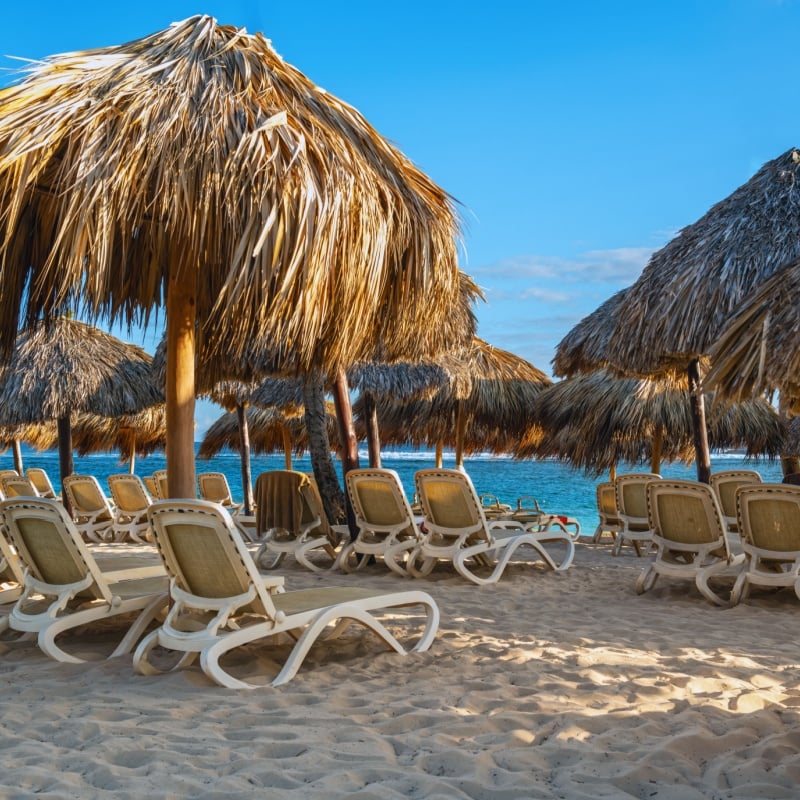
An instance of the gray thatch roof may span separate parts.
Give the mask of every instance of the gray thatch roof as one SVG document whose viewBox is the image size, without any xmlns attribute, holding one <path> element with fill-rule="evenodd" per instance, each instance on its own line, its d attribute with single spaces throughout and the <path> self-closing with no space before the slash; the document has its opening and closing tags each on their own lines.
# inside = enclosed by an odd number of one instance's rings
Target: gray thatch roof
<svg viewBox="0 0 800 800">
<path fill-rule="evenodd" d="M 746 183 L 708 211 L 701 219 L 685 228 L 668 244 L 652 256 L 644 271 L 617 307 L 615 328 L 608 342 L 607 355 L 610 363 L 629 374 L 654 375 L 706 354 L 747 296 L 782 266 L 800 256 L 800 152 L 793 148 L 767 164 Z"/>
<path fill-rule="evenodd" d="M 690 462 L 694 457 L 693 437 L 686 381 L 667 378 L 656 380 L 616 377 L 604 369 L 593 373 L 581 374 L 552 385 L 540 393 L 535 404 L 534 417 L 538 425 L 522 436 L 514 452 L 517 457 L 557 457 L 589 472 L 599 473 L 620 462 L 641 463 L 651 459 L 654 435 L 661 438 L 661 460 L 668 462 L 679 460 Z M 744 448 L 750 456 L 776 457 L 781 451 L 786 434 L 785 423 L 768 403 L 759 399 L 724 407 L 709 396 L 709 441 L 712 448 Z"/>
<path fill-rule="evenodd" d="M 800 305 L 797 300 L 800 295 L 800 260 L 795 260 L 777 272 L 742 304 L 739 310 L 730 320 L 726 329 L 711 349 L 712 368 L 704 383 L 731 399 L 740 399 L 779 389 L 789 395 L 800 398 Z"/>
<path fill-rule="evenodd" d="M 0 420 L 4 425 L 38 422 L 64 417 L 72 412 L 84 411 L 103 416 L 114 417 L 135 412 L 164 401 L 163 395 L 150 379 L 150 356 L 137 346 L 125 343 L 94 327 L 75 320 L 59 316 L 48 323 L 40 322 L 20 333 L 15 348 L 5 369 L 0 387 Z"/>
<path fill-rule="evenodd" d="M 479 296 L 478 288 L 456 266 L 459 225 L 452 199 L 366 122 L 356 110 L 318 87 L 280 57 L 265 38 L 199 15 L 120 46 L 52 56 L 31 64 L 22 80 L 0 94 L 0 346 L 11 347 L 21 308 L 27 320 L 79 305 L 87 312 L 133 323 L 147 322 L 166 297 L 170 277 L 192 287 L 192 307 L 198 313 L 200 350 L 220 348 L 221 360 L 208 361 L 217 367 L 257 339 L 288 344 L 294 369 L 323 368 L 330 373 L 373 356 L 377 341 L 388 358 L 416 358 L 454 346 L 472 333 L 475 321 L 463 304 Z"/>
<path fill-rule="evenodd" d="M 582 319 L 558 344 L 553 362 L 554 374 L 560 376 L 567 376 L 582 372 L 590 372 L 605 367 L 607 363 L 605 352 L 610 337 L 614 329 L 616 318 L 615 314 L 617 306 L 622 302 L 628 290 L 626 289 L 615 294 L 590 314 Z"/>
</svg>

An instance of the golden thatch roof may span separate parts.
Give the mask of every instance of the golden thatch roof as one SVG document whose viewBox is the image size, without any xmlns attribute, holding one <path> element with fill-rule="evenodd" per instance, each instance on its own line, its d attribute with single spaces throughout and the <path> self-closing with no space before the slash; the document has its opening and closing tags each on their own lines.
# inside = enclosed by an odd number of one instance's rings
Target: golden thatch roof
<svg viewBox="0 0 800 800">
<path fill-rule="evenodd" d="M 800 260 L 795 260 L 780 270 L 741 305 L 740 309 L 729 321 L 729 325 L 711 349 L 712 368 L 704 383 L 731 399 L 740 399 L 779 389 L 789 395 L 800 398 L 800 307 L 797 302 L 800 285 Z"/>
<path fill-rule="evenodd" d="M 600 473 L 618 462 L 641 463 L 650 459 L 654 436 L 661 438 L 661 458 L 666 461 L 682 460 L 688 462 L 694 459 L 693 436 L 686 380 L 618 378 L 605 369 L 593 373 L 577 375 L 552 385 L 540 393 L 535 403 L 534 416 L 538 425 L 522 436 L 514 452 L 517 457 L 558 457 L 590 472 Z M 786 436 L 786 424 L 766 401 L 758 399 L 724 407 L 708 395 L 709 411 L 708 417 L 709 441 L 712 448 L 742 448 L 751 456 L 778 456 Z"/>
<path fill-rule="evenodd" d="M 135 412 L 163 401 L 163 395 L 150 379 L 150 356 L 137 346 L 125 343 L 94 327 L 72 319 L 57 317 L 47 323 L 39 322 L 19 334 L 14 351 L 4 369 L 0 389 L 0 419 L 5 425 L 38 422 L 64 417 L 75 411 L 85 411 L 102 416 L 113 417 Z"/>
<path fill-rule="evenodd" d="M 106 452 L 119 451 L 120 461 L 129 461 L 133 455 L 144 456 L 165 448 L 166 436 L 166 419 L 165 406 L 161 404 L 131 415 L 125 415 L 115 418 L 108 418 L 85 414 L 78 415 L 72 424 L 72 434 L 73 448 L 81 455 L 97 452 Z"/>
<path fill-rule="evenodd" d="M 265 38 L 198 16 L 124 45 L 48 57 L 29 66 L 24 79 L 0 94 L 0 346 L 11 348 L 21 310 L 27 320 L 79 305 L 88 313 L 133 323 L 147 322 L 166 297 L 169 279 L 190 274 L 199 326 L 199 351 L 223 357 L 209 360 L 210 369 L 221 367 L 256 341 L 280 342 L 285 349 L 284 367 L 334 370 L 374 357 L 377 343 L 386 359 L 415 358 L 453 347 L 473 333 L 475 320 L 468 305 L 480 292 L 457 267 L 458 222 L 452 199 L 366 122 L 356 110 L 316 86 L 280 57 Z"/>
<path fill-rule="evenodd" d="M 784 264 L 800 257 L 800 152 L 793 148 L 767 164 L 746 183 L 713 207 L 699 220 L 681 231 L 670 243 L 653 255 L 639 279 L 630 288 L 616 310 L 616 323 L 606 351 L 609 361 L 629 374 L 653 375 L 706 354 L 747 296 Z"/>
</svg>

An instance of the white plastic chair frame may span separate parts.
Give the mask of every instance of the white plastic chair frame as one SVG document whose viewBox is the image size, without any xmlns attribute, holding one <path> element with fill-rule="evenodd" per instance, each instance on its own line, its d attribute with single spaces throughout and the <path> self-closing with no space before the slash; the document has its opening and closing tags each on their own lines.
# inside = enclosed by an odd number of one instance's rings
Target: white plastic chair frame
<svg viewBox="0 0 800 800">
<path fill-rule="evenodd" d="M 375 633 L 387 648 L 405 655 L 407 651 L 371 611 L 422 606 L 426 619 L 424 628 L 412 651 L 427 651 L 435 636 L 440 618 L 437 603 L 426 593 L 417 591 L 383 592 L 350 587 L 323 588 L 283 593 L 283 578 L 261 575 L 226 509 L 205 501 L 156 501 L 150 510 L 156 543 L 170 577 L 173 605 L 164 623 L 141 642 L 134 655 L 134 667 L 143 675 L 160 672 L 148 659 L 153 647 L 159 645 L 183 654 L 172 670 L 189 665 L 199 654 L 201 670 L 213 681 L 228 688 L 248 689 L 257 687 L 233 676 L 220 665 L 220 658 L 235 647 L 287 632 L 295 645 L 271 686 L 281 686 L 295 675 L 314 642 L 335 623 L 328 639 L 336 638 L 353 620 Z M 207 597 L 210 580 L 215 596 Z M 198 618 L 204 618 L 206 623 L 198 629 Z"/>
<path fill-rule="evenodd" d="M 709 579 L 743 563 L 744 554 L 732 555 L 722 514 L 716 495 L 709 485 L 690 481 L 658 479 L 648 482 L 646 491 L 649 521 L 657 550 L 650 563 L 642 569 L 635 588 L 641 594 L 652 588 L 660 575 L 693 580 L 702 595 L 716 605 L 724 606 L 729 603 L 709 587 Z"/>
</svg>

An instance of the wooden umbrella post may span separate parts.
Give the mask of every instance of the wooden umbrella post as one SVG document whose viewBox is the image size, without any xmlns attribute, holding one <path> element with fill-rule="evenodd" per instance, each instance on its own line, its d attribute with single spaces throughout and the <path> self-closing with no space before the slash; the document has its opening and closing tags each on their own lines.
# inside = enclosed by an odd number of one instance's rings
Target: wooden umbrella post
<svg viewBox="0 0 800 800">
<path fill-rule="evenodd" d="M 464 443 L 466 428 L 466 416 L 463 401 L 459 400 L 457 410 L 456 435 L 456 444 L 455 465 L 456 469 L 464 469 Z"/>
<path fill-rule="evenodd" d="M 251 472 L 251 459 L 249 429 L 247 417 L 247 403 L 237 403 L 236 407 L 238 422 L 239 440 L 244 514 L 248 516 L 252 514 L 254 502 Z"/>
<path fill-rule="evenodd" d="M 14 467 L 18 474 L 23 475 L 23 464 L 20 441 L 18 439 L 14 439 L 12 444 Z"/>
<path fill-rule="evenodd" d="M 359 468 L 358 443 L 355 433 L 348 383 L 344 370 L 340 369 L 337 374 L 333 389 L 333 394 L 341 445 L 342 464 L 344 477 L 349 471 Z M 358 533 L 355 517 L 350 500 L 349 493 L 345 491 L 344 495 L 347 523 L 353 537 Z"/>
<path fill-rule="evenodd" d="M 369 466 L 372 468 L 381 468 L 381 457 L 380 434 L 377 413 L 377 406 L 374 395 L 370 392 L 364 392 L 364 404 L 366 427 L 366 433 L 369 457 Z"/>
<path fill-rule="evenodd" d="M 60 479 L 63 485 L 64 478 L 74 473 L 74 467 L 72 447 L 71 422 L 71 414 L 68 408 L 65 415 L 58 418 L 57 422 L 59 455 L 59 461 Z M 71 509 L 67 493 L 62 491 L 62 496 L 63 502 L 68 512 L 71 513 Z"/>
<path fill-rule="evenodd" d="M 699 363 L 699 359 L 693 359 L 688 365 L 689 398 L 696 458 L 697 478 L 699 482 L 709 484 L 711 473 L 710 455 L 701 380 Z"/>
<path fill-rule="evenodd" d="M 291 433 L 286 422 L 283 422 L 281 430 L 285 462 L 285 470 L 293 470 L 292 443 Z"/>
<path fill-rule="evenodd" d="M 440 470 L 443 466 L 443 443 L 442 439 L 438 439 L 436 443 L 435 462 L 435 467 Z"/>
<path fill-rule="evenodd" d="M 195 337 L 196 305 L 193 270 L 176 266 L 170 274 L 167 301 L 166 451 L 168 477 L 168 490 L 171 498 L 196 498 L 195 481 L 194 437 L 195 381 Z"/>
<path fill-rule="evenodd" d="M 657 426 L 653 433 L 652 442 L 650 471 L 654 474 L 660 474 L 662 453 L 663 451 L 664 431 L 661 426 Z"/>
</svg>

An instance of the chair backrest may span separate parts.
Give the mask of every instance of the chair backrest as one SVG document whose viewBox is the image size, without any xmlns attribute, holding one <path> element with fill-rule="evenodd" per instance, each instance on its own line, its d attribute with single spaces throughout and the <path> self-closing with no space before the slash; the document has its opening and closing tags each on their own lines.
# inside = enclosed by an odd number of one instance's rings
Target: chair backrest
<svg viewBox="0 0 800 800">
<path fill-rule="evenodd" d="M 282 529 L 297 536 L 314 529 L 321 525 L 327 526 L 327 521 L 321 508 L 316 501 L 318 496 L 313 490 L 310 479 L 305 473 L 291 470 L 270 470 L 259 475 L 256 480 L 255 493 L 257 531 L 259 535 L 271 529 Z"/>
<path fill-rule="evenodd" d="M 152 502 L 144 484 L 138 476 L 128 473 L 108 475 L 108 486 L 115 504 L 119 510 L 129 513 L 138 513 L 147 509 Z"/>
<path fill-rule="evenodd" d="M 26 470 L 26 474 L 37 490 L 40 496 L 53 499 L 56 498 L 56 493 L 52 483 L 47 473 L 44 469 L 31 467 Z"/>
<path fill-rule="evenodd" d="M 743 542 L 747 542 L 760 549 L 786 553 L 800 551 L 800 486 L 781 484 L 742 485 L 736 492 L 738 526 Z"/>
<path fill-rule="evenodd" d="M 146 488 L 152 499 L 159 499 L 157 487 L 154 477 L 151 475 L 147 476 L 143 476 L 142 480 Z"/>
<path fill-rule="evenodd" d="M 93 579 L 91 583 L 79 596 L 101 599 L 111 602 L 112 596 L 107 583 L 91 553 L 83 542 L 80 534 L 63 506 L 56 499 L 21 497 L 0 502 L 0 511 L 8 534 L 22 562 L 27 568 L 33 578 L 54 586 L 63 586 L 80 582 L 90 573 Z"/>
<path fill-rule="evenodd" d="M 38 491 L 31 480 L 27 477 L 16 474 L 10 475 L 4 475 L 0 476 L 0 488 L 4 497 L 9 498 L 21 496 L 28 497 L 36 497 L 40 496 Z"/>
<path fill-rule="evenodd" d="M 379 468 L 350 470 L 346 476 L 346 483 L 358 526 L 378 531 L 401 531 L 407 528 L 411 531 L 415 530 L 413 515 L 397 472 L 391 469 Z"/>
<path fill-rule="evenodd" d="M 689 545 L 702 545 L 718 543 L 724 546 L 725 554 L 729 552 L 726 532 L 727 528 L 716 496 L 709 485 L 692 481 L 665 479 L 656 479 L 647 483 L 647 503 L 650 527 L 654 535 L 670 542 Z"/>
<path fill-rule="evenodd" d="M 492 537 L 482 508 L 478 496 L 468 475 L 460 470 L 438 469 L 424 469 L 415 473 L 415 482 L 426 526 L 430 529 L 447 536 L 460 536 L 467 532 L 480 539 L 492 541 Z"/>
<path fill-rule="evenodd" d="M 616 503 L 615 488 L 614 483 L 610 482 L 599 482 L 596 487 L 596 497 L 598 514 L 603 522 L 618 522 L 618 511 Z"/>
<path fill-rule="evenodd" d="M 614 483 L 616 504 L 618 516 L 627 528 L 649 529 L 646 487 L 649 482 L 655 479 L 659 479 L 660 475 L 653 473 L 625 473 L 617 476 Z"/>
<path fill-rule="evenodd" d="M 252 591 L 253 599 L 248 607 L 257 613 L 274 617 L 275 608 L 260 580 L 258 570 L 228 512 L 220 506 L 209 501 L 181 499 L 154 502 L 148 512 L 156 544 L 168 574 L 179 588 L 198 597 L 221 599 L 240 596 Z"/>
<path fill-rule="evenodd" d="M 0 471 L 0 477 L 2 477 L 8 475 L 15 475 L 13 476 L 20 474 L 14 469 L 3 469 L 1 470 Z"/>
<path fill-rule="evenodd" d="M 200 498 L 218 503 L 224 506 L 229 506 L 233 504 L 230 488 L 225 474 L 221 472 L 204 472 L 197 475 Z"/>
<path fill-rule="evenodd" d="M 108 518 L 113 518 L 113 512 L 107 498 L 103 492 L 98 481 L 94 476 L 86 475 L 69 475 L 62 480 L 62 489 L 66 495 L 74 516 L 78 516 L 95 513 L 103 510 L 107 511 Z"/>
<path fill-rule="evenodd" d="M 167 470 L 158 470 L 153 473 L 152 477 L 155 489 L 155 496 L 159 499 L 168 499 L 169 495 L 168 486 L 168 474 Z"/>
<path fill-rule="evenodd" d="M 759 484 L 763 481 L 760 475 L 756 470 L 729 470 L 713 473 L 710 478 L 710 485 L 716 494 L 727 522 L 736 522 L 737 516 L 736 493 L 739 486 Z"/>
</svg>

